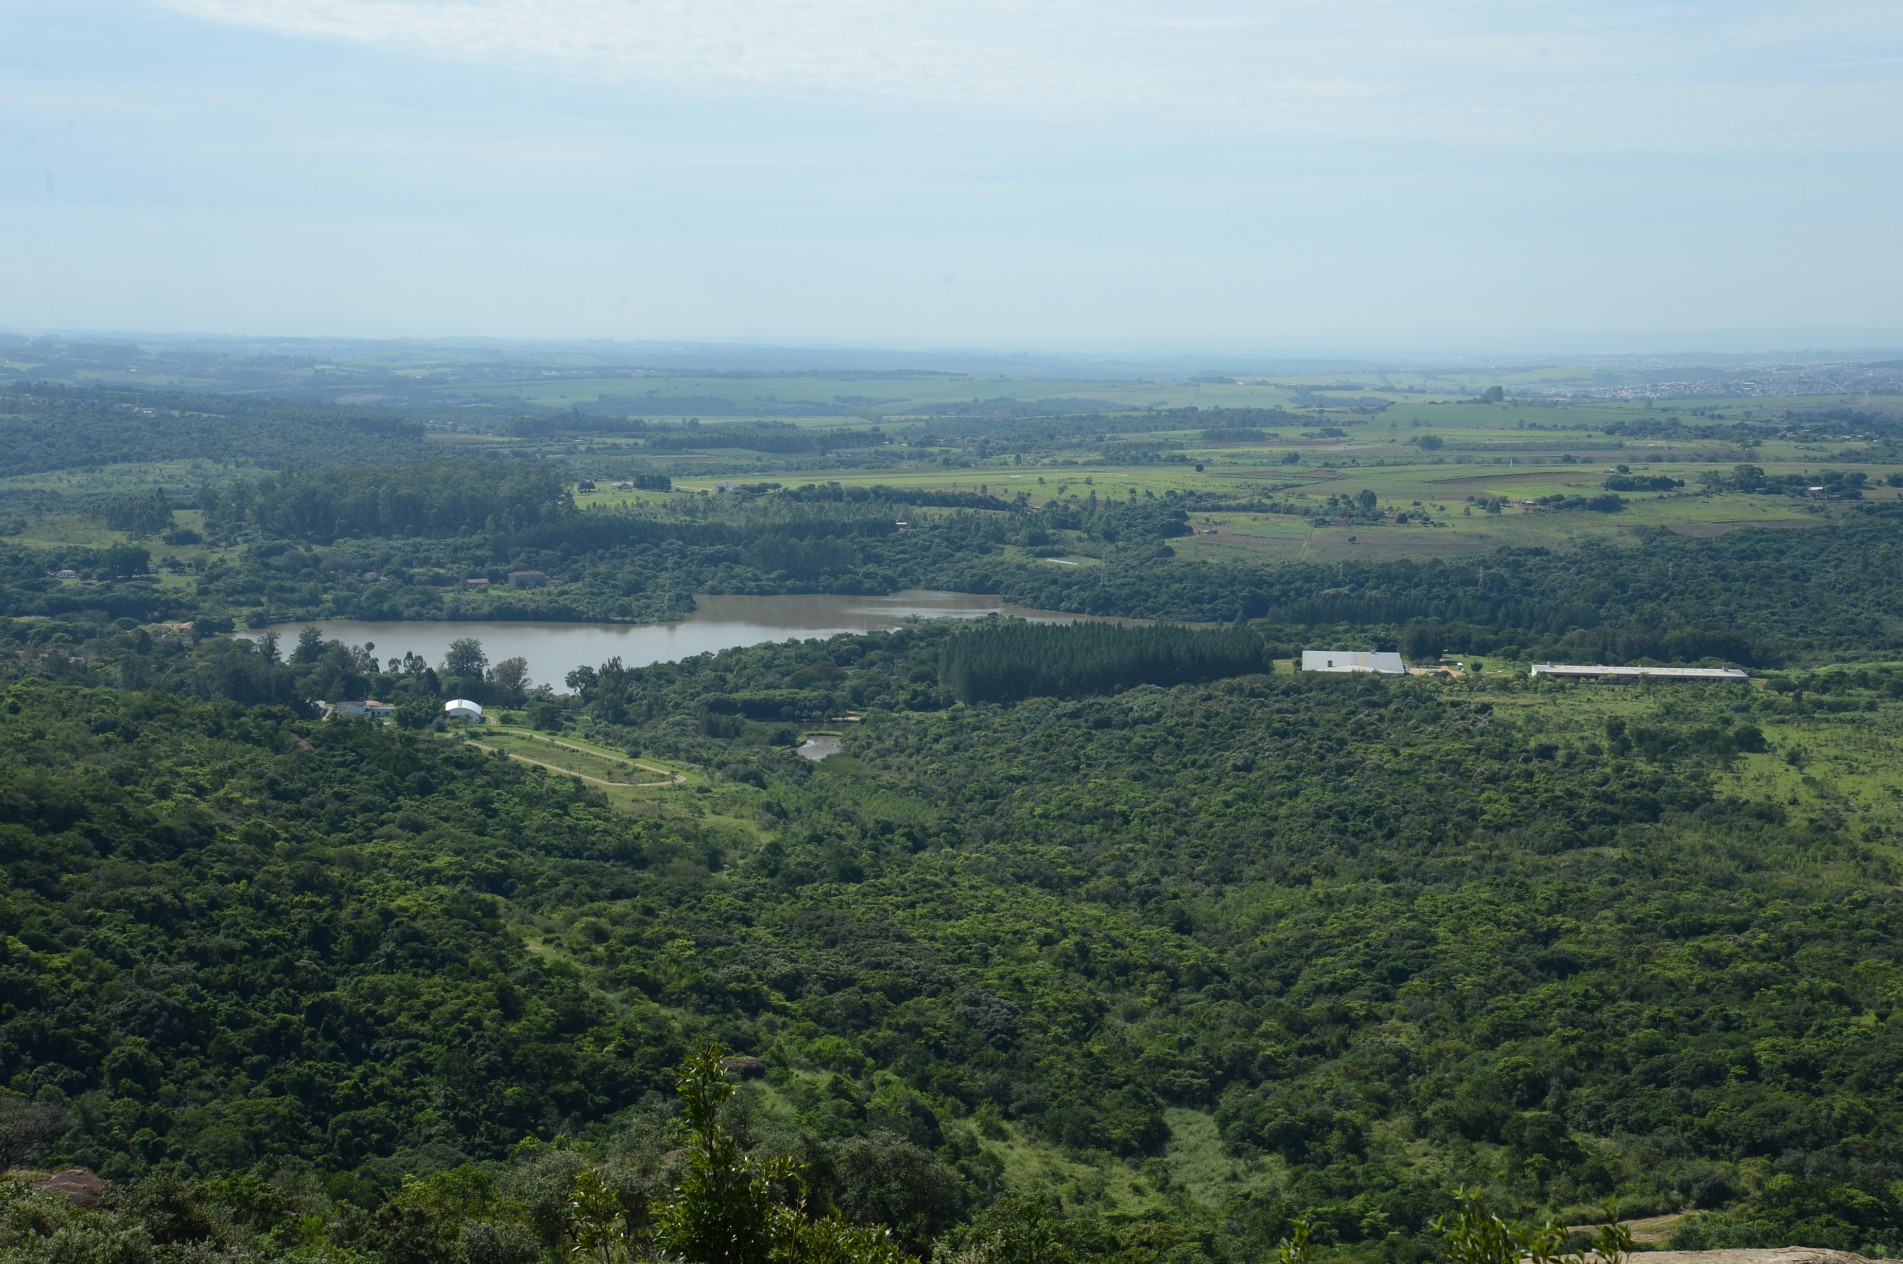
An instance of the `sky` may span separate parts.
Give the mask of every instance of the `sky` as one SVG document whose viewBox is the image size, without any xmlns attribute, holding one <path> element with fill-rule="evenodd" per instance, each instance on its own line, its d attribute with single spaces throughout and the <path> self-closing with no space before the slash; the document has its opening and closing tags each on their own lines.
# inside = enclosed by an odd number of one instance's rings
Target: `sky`
<svg viewBox="0 0 1903 1264">
<path fill-rule="evenodd" d="M 0 327 L 267 335 L 663 340 L 1062 350 L 1725 350 L 1903 344 L 1903 5 L 1893 0 L 1304 0 L 957 0 L 0 0 Z"/>
</svg>

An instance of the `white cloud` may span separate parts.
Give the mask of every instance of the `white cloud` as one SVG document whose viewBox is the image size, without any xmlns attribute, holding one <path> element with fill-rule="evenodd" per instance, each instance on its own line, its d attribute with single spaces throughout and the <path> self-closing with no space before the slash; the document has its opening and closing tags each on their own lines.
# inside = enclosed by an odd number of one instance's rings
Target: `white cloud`
<svg viewBox="0 0 1903 1264">
<path fill-rule="evenodd" d="M 1199 132 L 1284 139 L 1436 141 L 1577 151 L 1772 150 L 1893 145 L 1893 120 L 1903 113 L 1903 78 L 1893 72 L 1903 40 L 1903 7 L 1864 0 L 1822 0 L 1803 6 L 1756 4 L 1479 3 L 1475 0 L 1191 0 L 1169 5 L 1149 0 L 968 0 L 933 4 L 878 0 L 150 0 L 173 11 L 224 25 L 672 94 L 817 101 L 878 108 L 918 106 L 976 116 L 1115 129 L 1155 138 Z"/>
</svg>

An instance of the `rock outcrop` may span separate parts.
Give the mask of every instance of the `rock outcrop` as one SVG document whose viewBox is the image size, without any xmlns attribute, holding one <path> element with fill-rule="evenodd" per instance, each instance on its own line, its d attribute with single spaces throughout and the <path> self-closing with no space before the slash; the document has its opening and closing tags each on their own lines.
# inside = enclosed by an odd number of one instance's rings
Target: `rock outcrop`
<svg viewBox="0 0 1903 1264">
<path fill-rule="evenodd" d="M 88 1169 L 74 1168 L 56 1171 L 33 1180 L 33 1188 L 38 1192 L 63 1196 L 80 1208 L 96 1211 L 112 1184 Z"/>
</svg>

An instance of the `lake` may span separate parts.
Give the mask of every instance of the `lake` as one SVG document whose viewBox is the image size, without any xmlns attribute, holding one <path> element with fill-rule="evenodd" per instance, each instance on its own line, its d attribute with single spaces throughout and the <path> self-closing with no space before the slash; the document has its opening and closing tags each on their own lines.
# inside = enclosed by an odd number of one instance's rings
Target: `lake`
<svg viewBox="0 0 1903 1264">
<path fill-rule="evenodd" d="M 708 652 L 790 639 L 821 639 L 840 634 L 896 628 L 909 618 L 975 618 L 997 613 L 1043 622 L 1063 622 L 1090 617 L 1011 606 L 989 596 L 927 590 L 907 590 L 884 596 L 800 595 L 744 596 L 696 596 L 697 610 L 682 622 L 658 624 L 504 621 L 367 621 L 323 620 L 275 625 L 286 653 L 304 626 L 315 626 L 323 637 L 355 645 L 370 643 L 383 661 L 412 651 L 439 666 L 452 640 L 469 637 L 480 640 L 491 663 L 520 655 L 528 661 L 531 679 L 565 693 L 565 675 L 580 665 L 596 666 L 617 655 L 628 668 L 677 660 Z M 242 633 L 255 639 L 263 629 Z"/>
</svg>

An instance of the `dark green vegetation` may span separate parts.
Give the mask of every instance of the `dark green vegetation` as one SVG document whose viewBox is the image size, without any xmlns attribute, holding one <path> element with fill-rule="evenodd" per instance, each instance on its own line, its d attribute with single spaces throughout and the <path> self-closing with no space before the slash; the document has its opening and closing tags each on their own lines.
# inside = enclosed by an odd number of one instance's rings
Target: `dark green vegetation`
<svg viewBox="0 0 1903 1264">
<path fill-rule="evenodd" d="M 1813 477 L 1807 474 L 1767 474 L 1763 467 L 1755 465 L 1738 465 L 1727 474 L 1713 471 L 1701 477 L 1701 483 L 1713 489 L 1724 489 L 1756 494 L 1813 495 L 1836 499 L 1861 500 L 1868 485 L 1868 476 L 1862 471 L 1823 470 Z"/>
<path fill-rule="evenodd" d="M 1892 1255 L 1903 1242 L 1903 892 L 1903 512 L 1875 466 L 1897 455 L 1892 413 L 1816 406 L 1803 415 L 1525 401 L 1483 382 L 1355 388 L 1196 383 L 1205 405 L 1009 383 L 879 377 L 792 389 L 774 412 L 750 378 L 650 387 L 633 374 L 561 404 L 499 394 L 438 416 L 246 397 L 22 387 L 5 396 L 0 610 L 0 1168 L 90 1166 L 118 1186 L 98 1213 L 2 1187 L 0 1259 L 197 1259 L 488 1264 L 677 1254 L 686 1259 L 1260 1261 L 1274 1253 L 1495 1264 L 1580 1243 L 1508 1232 L 1451 1192 L 1472 1185 L 1515 1221 L 1681 1212 L 1680 1245 L 1811 1243 Z M 997 594 L 1024 605 L 1220 628 L 946 624 L 573 673 L 558 696 L 464 639 L 438 664 L 307 638 L 250 645 L 220 631 L 291 616 L 641 618 L 685 611 L 697 592 L 888 592 L 912 585 Z M 470 696 L 594 760 L 621 752 L 692 771 L 678 783 L 597 788 L 462 743 L 438 719 L 443 697 Z M 1528 681 L 1515 665 L 1530 659 L 1739 663 L 1771 677 L 1751 687 L 1599 687 Z M 1297 677 L 1276 664 L 1315 643 L 1485 657 L 1492 670 L 1448 680 Z M 394 724 L 316 720 L 314 698 L 393 702 Z M 809 724 L 837 732 L 845 753 L 814 765 L 791 752 Z M 700 1048 L 730 1048 L 731 1095 Z"/>
<path fill-rule="evenodd" d="M 568 491 L 552 470 L 544 466 L 494 462 L 432 462 L 397 466 L 346 466 L 317 471 L 295 471 L 254 483 L 238 482 L 226 490 L 206 489 L 199 498 L 207 530 L 230 537 L 251 529 L 265 538 L 329 544 L 342 537 L 423 537 L 464 535 L 487 528 L 509 532 L 557 520 L 574 509 Z"/>
<path fill-rule="evenodd" d="M 332 463 L 341 460 L 416 460 L 425 454 L 423 425 L 384 412 L 301 407 L 268 400 L 129 390 L 96 390 L 33 383 L 0 391 L 0 413 L 7 417 L 0 429 L 0 475 L 192 458 L 272 464 Z"/>
<path fill-rule="evenodd" d="M 1033 625 L 1011 621 L 949 636 L 940 655 L 939 678 L 946 689 L 962 702 L 1010 702 L 1033 696 L 1071 697 L 1096 693 L 1113 693 L 1139 685 L 1176 685 L 1262 672 L 1270 666 L 1267 648 L 1259 636 L 1242 628 L 1228 632 L 1194 632 L 1172 627 L 1136 629 L 1101 625 Z"/>
<path fill-rule="evenodd" d="M 7 876 L 0 1037 L 10 1118 L 34 1104 L 52 1120 L 32 1149 L 121 1178 L 175 1172 L 205 1216 L 286 1241 L 294 1221 L 372 1259 L 401 1259 L 417 1221 L 555 1247 L 578 1223 L 559 1203 L 587 1160 L 626 1177 L 663 1171 L 672 1066 L 704 1037 L 763 1060 L 732 1125 L 752 1149 L 805 1162 L 816 1206 L 923 1241 L 1035 1213 L 1095 1256 L 1256 1259 L 1304 1213 L 1335 1248 L 1419 1256 L 1453 1183 L 1480 1181 L 1509 1209 L 1711 1209 L 1724 1240 L 1884 1246 L 1900 1232 L 1903 1116 L 1894 817 L 1796 792 L 1772 798 L 1731 775 L 1781 756 L 1765 734 L 1838 715 L 1895 734 L 1903 673 L 1792 678 L 1780 691 L 1628 692 L 1281 676 L 947 709 L 936 665 L 990 629 L 933 629 L 740 651 L 636 673 L 601 671 L 559 721 L 719 770 L 712 802 L 628 816 L 576 784 L 419 734 L 81 682 L 169 669 L 132 635 L 94 645 L 95 661 L 25 660 L 0 707 Z M 819 767 L 699 725 L 701 705 L 798 680 L 871 706 L 842 757 Z M 1028 1210 L 1013 1197 L 1040 1186 L 1063 1200 Z"/>
</svg>

